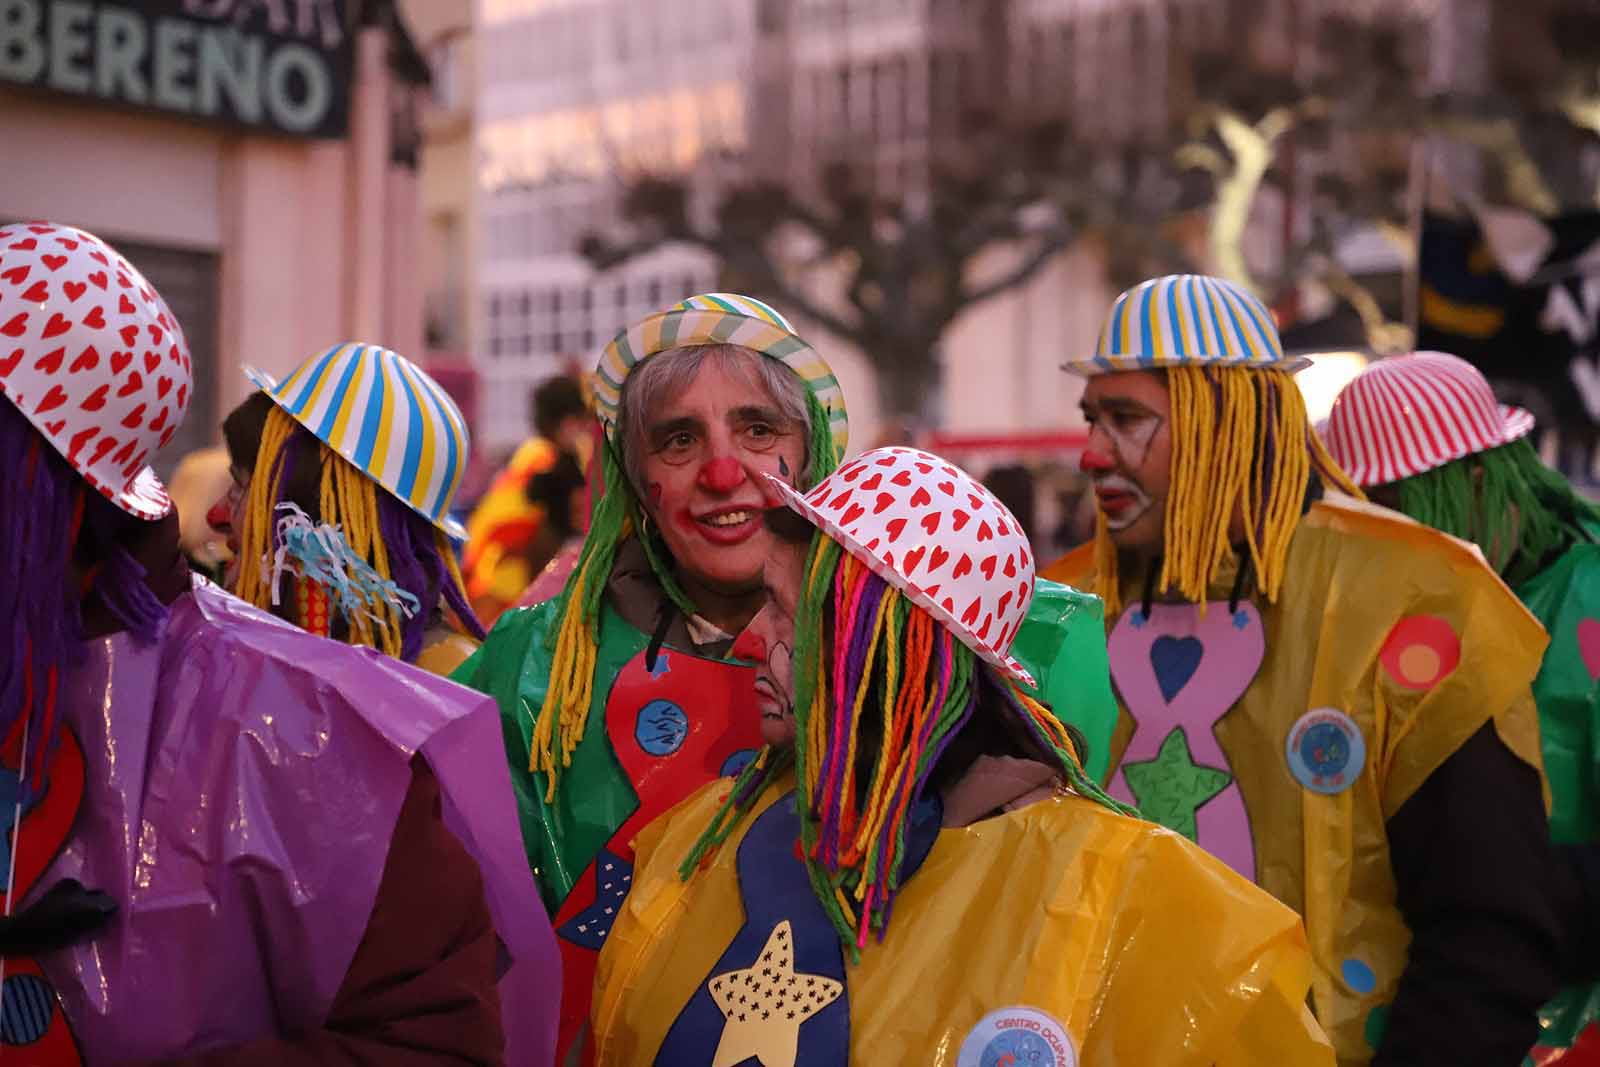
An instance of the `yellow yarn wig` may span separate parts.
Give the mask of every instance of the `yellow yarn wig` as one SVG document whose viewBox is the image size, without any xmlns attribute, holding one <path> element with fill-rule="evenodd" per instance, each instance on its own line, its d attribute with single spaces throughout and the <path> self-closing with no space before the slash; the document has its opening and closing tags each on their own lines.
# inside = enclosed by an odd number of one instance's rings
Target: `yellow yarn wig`
<svg viewBox="0 0 1600 1067">
<path fill-rule="evenodd" d="M 1182 363 L 1163 370 L 1170 390 L 1171 478 L 1164 518 L 1163 557 L 1155 593 L 1176 592 L 1188 601 L 1204 604 L 1208 588 L 1235 549 L 1230 534 L 1237 518 L 1243 525 L 1243 551 L 1254 571 L 1258 587 L 1269 602 L 1275 602 L 1282 584 L 1290 542 L 1303 510 L 1308 485 L 1313 471 L 1325 485 L 1360 499 L 1363 495 L 1329 455 L 1310 424 L 1300 390 L 1287 370 Z M 1099 594 L 1111 619 L 1121 612 L 1117 552 L 1102 514 L 1098 515 L 1094 555 Z"/>
</svg>

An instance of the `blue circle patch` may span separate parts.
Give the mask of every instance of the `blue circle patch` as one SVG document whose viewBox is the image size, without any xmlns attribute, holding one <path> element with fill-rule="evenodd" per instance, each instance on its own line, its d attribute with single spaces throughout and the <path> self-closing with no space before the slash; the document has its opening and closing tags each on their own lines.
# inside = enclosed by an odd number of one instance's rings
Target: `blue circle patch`
<svg viewBox="0 0 1600 1067">
<path fill-rule="evenodd" d="M 1309 711 L 1294 723 L 1288 734 L 1285 756 L 1290 774 L 1306 789 L 1325 795 L 1337 794 L 1350 787 L 1362 773 L 1366 756 L 1364 739 L 1359 728 L 1348 715 L 1330 708 Z"/>
<path fill-rule="evenodd" d="M 643 750 L 652 756 L 664 757 L 677 751 L 685 741 L 688 730 L 688 721 L 685 712 L 677 705 L 669 701 L 658 699 L 645 704 L 638 713 L 635 732 L 636 739 Z"/>
<path fill-rule="evenodd" d="M 719 770 L 719 777 L 730 777 L 735 778 L 744 771 L 756 756 L 757 750 L 753 749 L 741 749 L 727 756 Z"/>
<path fill-rule="evenodd" d="M 1341 975 L 1346 985 L 1354 992 L 1363 996 L 1370 994 L 1376 987 L 1376 976 L 1371 967 L 1361 960 L 1354 958 L 1346 958 L 1341 965 Z"/>
<path fill-rule="evenodd" d="M 1003 1032 L 989 1041 L 980 1054 L 979 1067 L 1056 1067 L 1056 1059 L 1050 1046 L 1040 1035 L 1024 1030 Z"/>
</svg>

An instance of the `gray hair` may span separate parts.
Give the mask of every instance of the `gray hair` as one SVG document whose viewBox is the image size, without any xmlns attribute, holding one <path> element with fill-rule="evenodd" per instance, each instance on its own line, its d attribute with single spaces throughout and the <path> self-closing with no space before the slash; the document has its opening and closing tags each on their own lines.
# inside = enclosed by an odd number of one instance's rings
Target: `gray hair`
<svg viewBox="0 0 1600 1067">
<path fill-rule="evenodd" d="M 645 499 L 643 466 L 648 450 L 648 425 L 660 407 L 681 395 L 707 361 L 728 373 L 738 375 L 764 391 L 783 414 L 801 429 L 807 450 L 797 482 L 803 487 L 809 487 L 816 458 L 811 455 L 812 420 L 807 401 L 807 387 L 797 374 L 783 363 L 736 344 L 721 343 L 685 346 L 663 351 L 638 363 L 623 383 L 618 410 L 619 447 L 625 471 L 641 500 Z"/>
</svg>

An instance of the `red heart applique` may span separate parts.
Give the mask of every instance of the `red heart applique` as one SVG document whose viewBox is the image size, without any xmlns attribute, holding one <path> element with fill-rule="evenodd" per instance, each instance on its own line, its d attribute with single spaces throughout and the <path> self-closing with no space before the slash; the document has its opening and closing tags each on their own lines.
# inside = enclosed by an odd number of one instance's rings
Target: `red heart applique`
<svg viewBox="0 0 1600 1067">
<path fill-rule="evenodd" d="M 953 526 L 954 530 L 958 532 L 970 521 L 970 516 L 964 511 L 957 509 L 952 512 Z"/>
<path fill-rule="evenodd" d="M 972 571 L 973 565 L 970 556 L 964 553 L 953 569 L 953 578 L 959 579 Z"/>
<path fill-rule="evenodd" d="M 925 594 L 930 600 L 934 598 L 942 586 L 936 584 L 928 587 L 924 591 Z"/>
<path fill-rule="evenodd" d="M 14 285 L 21 285 L 31 273 L 31 265 L 22 264 L 0 273 L 0 278 Z"/>
<path fill-rule="evenodd" d="M 32 238 L 25 238 L 10 245 L 9 248 L 21 251 L 27 251 L 37 249 L 37 242 Z"/>
<path fill-rule="evenodd" d="M 882 477 L 881 473 L 874 473 L 871 478 L 861 482 L 860 487 L 865 490 L 877 490 L 882 484 Z"/>
<path fill-rule="evenodd" d="M 16 367 L 21 360 L 24 354 L 24 349 L 19 347 L 12 352 L 9 356 L 0 361 L 0 378 L 7 377 Z"/>
<path fill-rule="evenodd" d="M 171 387 L 172 383 L 172 379 L 166 376 L 160 376 L 157 381 L 157 391 L 158 397 L 164 398 Z"/>
<path fill-rule="evenodd" d="M 39 279 L 29 289 L 22 294 L 21 299 L 26 302 L 35 303 L 43 303 L 48 297 L 48 287 L 44 279 Z"/>
<path fill-rule="evenodd" d="M 942 512 L 931 512 L 923 517 L 921 524 L 924 529 L 930 536 L 937 532 L 940 522 L 942 516 Z"/>
<path fill-rule="evenodd" d="M 107 436 L 100 439 L 88 461 L 91 466 L 98 463 L 106 454 L 116 447 L 118 439 Z"/>
<path fill-rule="evenodd" d="M 58 436 L 64 430 L 66 423 L 66 419 L 58 419 L 44 424 L 44 428 L 49 436 L 54 437 Z"/>
<path fill-rule="evenodd" d="M 982 562 L 979 567 L 986 580 L 993 580 L 998 561 L 997 556 L 991 555 Z"/>
<path fill-rule="evenodd" d="M 126 464 L 131 457 L 137 444 L 137 440 L 130 438 L 116 454 L 112 458 L 113 462 L 120 464 Z"/>
<path fill-rule="evenodd" d="M 163 407 L 160 413 L 155 419 L 150 421 L 147 428 L 153 432 L 161 430 L 165 426 L 169 412 L 167 408 Z"/>
<path fill-rule="evenodd" d="M 127 276 L 119 271 L 117 275 L 117 281 L 122 288 L 129 289 L 133 288 L 132 283 Z"/>
<path fill-rule="evenodd" d="M 26 227 L 30 232 L 41 235 L 47 235 L 55 232 L 55 226 L 44 224 L 33 224 Z"/>
<path fill-rule="evenodd" d="M 1013 556 L 1008 553 L 1004 570 L 1005 577 L 1014 578 L 1017 576 L 1017 570 L 1015 560 Z"/>
<path fill-rule="evenodd" d="M 912 477 L 909 471 L 903 470 L 896 474 L 892 480 L 893 484 L 904 487 L 909 486 L 912 481 Z"/>
<path fill-rule="evenodd" d="M 41 339 L 48 339 L 67 332 L 71 325 L 69 320 L 59 312 L 54 314 L 41 333 Z"/>
<path fill-rule="evenodd" d="M 925 555 L 926 547 L 919 547 L 906 552 L 903 559 L 903 565 L 904 573 L 908 576 L 913 573 L 917 565 Z"/>
<path fill-rule="evenodd" d="M 169 347 L 168 356 L 172 362 L 176 364 L 180 362 L 180 355 L 178 346 L 175 344 Z M 183 357 L 183 362 L 187 364 L 187 357 Z"/>
<path fill-rule="evenodd" d="M 132 353 L 125 351 L 113 351 L 109 358 L 111 367 L 113 374 L 120 374 L 132 360 Z"/>
<path fill-rule="evenodd" d="M 866 548 L 869 551 L 875 550 L 882 539 L 875 538 L 867 543 Z"/>
<path fill-rule="evenodd" d="M 186 400 L 187 384 L 180 384 L 177 395 L 177 402 L 180 407 L 186 406 Z"/>
<path fill-rule="evenodd" d="M 892 455 L 881 458 L 874 463 L 878 466 L 892 466 L 897 463 L 897 459 Z"/>
<path fill-rule="evenodd" d="M 0 334 L 12 337 L 20 337 L 25 332 L 28 316 L 28 312 L 20 312 L 6 322 L 5 326 L 0 326 Z"/>
<path fill-rule="evenodd" d="M 925 487 L 919 487 L 912 496 L 910 501 L 911 507 L 924 507 L 931 503 L 931 497 Z"/>
<path fill-rule="evenodd" d="M 984 501 L 980 496 L 973 494 L 968 494 L 969 504 L 975 510 L 981 510 L 984 506 Z"/>
<path fill-rule="evenodd" d="M 973 600 L 961 617 L 961 622 L 966 625 L 971 626 L 976 623 L 981 607 L 981 595 Z"/>
<path fill-rule="evenodd" d="M 886 524 L 886 530 L 888 537 L 890 543 L 894 543 L 902 533 L 906 525 L 907 520 L 903 518 L 896 518 Z"/>
<path fill-rule="evenodd" d="M 954 496 L 955 491 L 955 487 L 953 482 L 946 481 L 938 483 L 938 488 L 948 496 Z"/>
<path fill-rule="evenodd" d="M 1001 537 L 1009 536 L 1010 532 L 1010 529 L 1003 518 L 997 518 L 997 530 Z"/>
<path fill-rule="evenodd" d="M 128 298 L 126 294 L 119 294 L 119 313 L 124 314 L 133 314 L 136 310 L 136 305 Z"/>
<path fill-rule="evenodd" d="M 877 495 L 875 506 L 873 510 L 874 515 L 880 514 L 889 507 L 893 505 L 895 501 L 894 496 L 886 492 L 882 492 Z"/>
<path fill-rule="evenodd" d="M 141 451 L 125 466 L 124 471 L 125 476 L 131 478 L 142 468 L 148 455 L 148 451 Z"/>
<path fill-rule="evenodd" d="M 124 344 L 131 348 L 137 341 L 139 331 L 137 326 L 130 325 L 123 328 L 119 331 L 120 336 Z"/>
<path fill-rule="evenodd" d="M 67 281 L 63 283 L 62 288 L 69 302 L 74 302 L 83 295 L 87 288 L 86 283 L 80 282 Z"/>
<path fill-rule="evenodd" d="M 858 504 L 852 504 L 842 517 L 840 521 L 842 525 L 849 526 L 865 514 L 865 509 Z"/>
<path fill-rule="evenodd" d="M 918 471 L 924 474 L 929 474 L 934 468 L 930 465 L 922 462 L 918 462 L 914 464 Z"/>
<path fill-rule="evenodd" d="M 125 427 L 132 429 L 136 429 L 142 424 L 146 407 L 145 403 L 141 402 L 121 420 L 121 424 Z"/>
<path fill-rule="evenodd" d="M 102 384 L 80 403 L 80 409 L 87 411 L 97 411 L 104 407 L 109 388 L 109 384 Z"/>
<path fill-rule="evenodd" d="M 76 250 L 79 246 L 79 242 L 65 237 L 58 236 L 55 239 L 58 244 L 70 250 Z"/>
<path fill-rule="evenodd" d="M 117 397 L 125 397 L 139 391 L 143 386 L 143 379 L 141 375 L 138 371 L 132 371 L 125 383 L 117 392 Z"/>
<path fill-rule="evenodd" d="M 65 402 L 67 395 L 59 384 L 54 384 L 35 408 L 35 414 L 42 414 L 58 407 Z"/>
<path fill-rule="evenodd" d="M 161 361 L 160 353 L 155 351 L 145 350 L 143 357 L 143 362 L 147 373 L 153 374 L 159 366 Z"/>
<path fill-rule="evenodd" d="M 993 531 L 987 522 L 985 521 L 981 523 L 977 533 L 977 540 L 980 542 L 989 540 L 993 538 Z"/>
<path fill-rule="evenodd" d="M 941 567 L 950 557 L 949 553 L 940 546 L 935 545 L 932 550 L 930 557 L 930 565 L 928 569 L 931 572 Z"/>
<path fill-rule="evenodd" d="M 85 326 L 98 329 L 103 328 L 107 325 L 103 313 L 103 308 L 97 305 L 82 321 Z"/>
<path fill-rule="evenodd" d="M 993 622 L 993 614 L 987 614 L 981 626 L 977 632 L 977 636 L 980 641 L 986 641 Z"/>
<path fill-rule="evenodd" d="M 852 482 L 856 480 L 865 469 L 859 465 L 854 465 L 840 473 L 845 482 Z"/>
<path fill-rule="evenodd" d="M 954 605 L 952 599 L 948 597 L 946 597 L 941 604 L 947 613 L 954 614 Z"/>
<path fill-rule="evenodd" d="M 837 511 L 842 509 L 853 494 L 853 489 L 847 488 L 836 496 L 828 505 L 829 509 Z"/>
<path fill-rule="evenodd" d="M 163 432 L 159 442 L 159 447 L 165 447 L 179 426 L 175 423 L 166 428 Z"/>
<path fill-rule="evenodd" d="M 91 258 L 106 266 L 109 266 L 109 262 L 103 253 L 97 250 L 91 250 L 89 254 Z"/>
<path fill-rule="evenodd" d="M 1002 596 L 998 604 L 998 614 L 1004 615 L 1008 606 L 1013 598 L 1013 592 L 1007 591 Z"/>
<path fill-rule="evenodd" d="M 42 262 L 50 271 L 54 272 L 67 263 L 68 260 L 66 256 L 51 254 L 45 254 L 40 257 Z"/>
<path fill-rule="evenodd" d="M 103 291 L 107 289 L 108 281 L 106 273 L 102 271 L 97 271 L 86 276 L 88 281 L 95 285 Z"/>
<path fill-rule="evenodd" d="M 69 461 L 76 463 L 78 454 L 86 443 L 99 432 L 99 428 L 91 426 L 80 430 L 70 438 L 69 449 L 67 454 Z"/>
<path fill-rule="evenodd" d="M 34 364 L 34 369 L 53 375 L 59 372 L 64 356 L 65 351 L 64 347 L 60 347 L 39 357 Z"/>
<path fill-rule="evenodd" d="M 86 347 L 74 361 L 69 365 L 69 373 L 75 373 L 98 366 L 99 357 L 95 348 L 91 345 Z"/>
<path fill-rule="evenodd" d="M 148 324 L 147 329 L 151 336 L 153 344 L 158 346 L 162 343 L 163 333 L 161 327 L 153 324 Z"/>
</svg>

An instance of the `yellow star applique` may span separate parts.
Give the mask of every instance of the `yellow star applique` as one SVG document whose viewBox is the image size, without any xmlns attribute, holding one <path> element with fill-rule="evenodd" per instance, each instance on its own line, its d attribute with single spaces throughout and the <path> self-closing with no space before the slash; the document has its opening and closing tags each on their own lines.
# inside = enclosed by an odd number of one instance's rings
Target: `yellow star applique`
<svg viewBox="0 0 1600 1067">
<path fill-rule="evenodd" d="M 756 1055 L 763 1067 L 795 1067 L 798 1047 L 798 1030 L 801 1024 L 840 997 L 844 989 L 841 982 L 818 975 L 796 974 L 793 965 L 792 929 L 789 920 L 777 922 L 755 964 L 711 977 L 708 986 L 712 999 L 726 1020 L 711 1067 L 733 1067 Z"/>
</svg>

